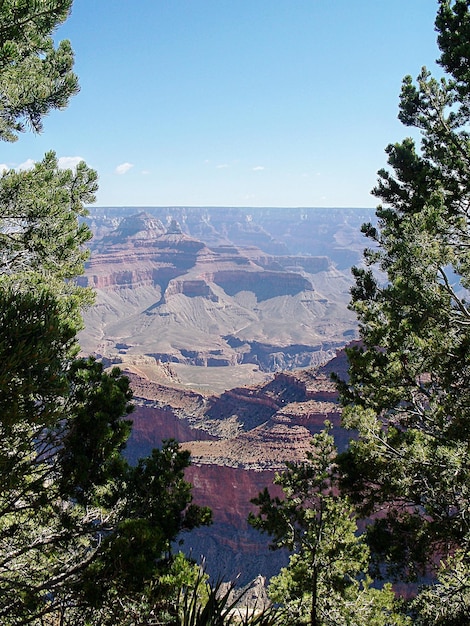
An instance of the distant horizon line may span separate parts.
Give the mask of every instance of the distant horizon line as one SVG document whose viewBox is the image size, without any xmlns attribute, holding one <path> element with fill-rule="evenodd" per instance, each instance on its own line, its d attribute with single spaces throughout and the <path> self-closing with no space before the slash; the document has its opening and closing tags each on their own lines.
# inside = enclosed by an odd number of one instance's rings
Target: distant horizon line
<svg viewBox="0 0 470 626">
<path fill-rule="evenodd" d="M 129 204 L 122 205 L 102 204 L 98 205 L 95 204 L 86 206 L 90 208 L 108 209 L 112 208 L 117 209 L 129 209 L 133 208 L 150 209 L 179 209 L 183 208 L 188 209 L 261 209 L 278 209 L 283 210 L 287 209 L 308 210 L 333 210 L 337 209 L 350 210 L 376 210 L 377 206 L 320 206 L 281 206 L 271 205 L 261 206 L 239 205 L 190 205 L 186 204 L 164 205 L 145 205 L 137 204 L 133 205 Z"/>
</svg>

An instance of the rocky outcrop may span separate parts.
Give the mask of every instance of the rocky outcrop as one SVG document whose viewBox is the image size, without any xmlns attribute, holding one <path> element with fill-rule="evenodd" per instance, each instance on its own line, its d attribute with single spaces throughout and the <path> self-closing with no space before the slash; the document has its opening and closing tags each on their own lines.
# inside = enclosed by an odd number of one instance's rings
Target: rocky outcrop
<svg viewBox="0 0 470 626">
<path fill-rule="evenodd" d="M 163 301 L 166 302 L 173 296 L 177 294 L 181 294 L 191 298 L 198 297 L 198 296 L 209 299 L 209 300 L 218 301 L 218 296 L 213 291 L 208 283 L 205 279 L 201 278 L 199 279 L 174 279 L 169 282 L 163 297 Z"/>
<path fill-rule="evenodd" d="M 134 418 L 134 427 L 128 450 L 133 460 L 159 444 L 162 438 L 175 437 L 191 452 L 192 463 L 185 476 L 193 485 L 194 502 L 213 509 L 214 523 L 209 529 L 201 529 L 187 537 L 186 547 L 193 555 L 204 554 L 215 578 L 220 575 L 228 580 L 241 573 L 240 584 L 246 583 L 258 574 L 274 575 L 285 562 L 287 555 L 270 552 L 267 547 L 268 538 L 251 529 L 247 523 L 248 513 L 254 509 L 249 501 L 267 486 L 273 494 L 279 493 L 272 483 L 276 471 L 282 470 L 286 462 L 304 459 L 313 434 L 321 430 L 326 419 L 332 423 L 337 444 L 340 449 L 345 447 L 350 435 L 340 428 L 340 413 L 334 388 L 325 369 L 335 370 L 344 377 L 346 369 L 345 354 L 341 353 L 321 369 L 277 373 L 264 384 L 234 388 L 215 396 L 188 391 L 179 383 L 157 384 L 130 373 L 137 406 Z"/>
<path fill-rule="evenodd" d="M 338 337 L 348 337 L 355 332 L 355 320 L 346 307 L 350 278 L 338 271 L 327 257 L 285 255 L 277 257 L 265 251 L 273 248 L 274 240 L 263 227 L 253 227 L 248 217 L 238 225 L 217 222 L 217 232 L 222 233 L 217 245 L 210 245 L 190 234 L 188 226 L 194 215 L 189 210 L 164 219 L 143 212 L 127 216 L 94 243 L 81 285 L 91 285 L 97 292 L 96 304 L 85 312 L 86 327 L 80 337 L 84 351 L 119 362 L 123 355 L 130 358 L 142 355 L 152 355 L 158 360 L 207 367 L 226 367 L 250 363 L 265 372 L 317 365 L 332 357 L 334 349 L 345 344 Z M 227 239 L 237 232 L 237 240 L 250 244 L 243 248 Z M 253 234 L 264 245 L 269 240 L 270 244 L 263 250 L 254 246 Z M 215 215 L 208 222 L 215 228 Z M 192 231 L 200 232 L 191 221 Z M 243 238 L 242 231 L 250 234 Z"/>
<path fill-rule="evenodd" d="M 233 296 L 242 291 L 248 291 L 254 293 L 258 302 L 285 295 L 295 295 L 305 291 L 313 291 L 313 287 L 310 281 L 299 274 L 292 272 L 273 271 L 269 270 L 240 272 L 232 270 L 223 270 L 215 272 L 207 278 L 221 286 L 227 294 Z"/>
<path fill-rule="evenodd" d="M 135 239 L 139 241 L 146 240 L 153 240 L 167 233 L 167 229 L 159 219 L 154 218 L 144 211 L 124 218 L 118 225 L 104 241 L 104 245 L 108 245 L 113 242 L 119 243 L 126 240 Z"/>
</svg>

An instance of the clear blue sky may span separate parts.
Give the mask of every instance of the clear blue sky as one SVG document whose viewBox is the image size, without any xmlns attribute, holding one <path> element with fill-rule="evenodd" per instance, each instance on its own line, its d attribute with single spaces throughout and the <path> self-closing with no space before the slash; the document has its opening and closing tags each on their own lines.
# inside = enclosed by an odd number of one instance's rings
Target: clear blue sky
<svg viewBox="0 0 470 626">
<path fill-rule="evenodd" d="M 23 135 L 15 145 L 3 144 L 0 162 L 12 167 L 41 158 L 46 150 L 54 149 L 59 157 L 80 157 L 99 171 L 100 183 L 97 205 L 128 206 L 376 206 L 370 191 L 376 181 L 376 171 L 385 164 L 384 146 L 411 133 L 397 121 L 398 94 L 404 74 L 416 76 L 423 64 L 434 70 L 438 53 L 434 23 L 437 0 L 75 0 L 72 15 L 57 33 L 57 37 L 71 39 L 82 91 L 64 112 L 55 112 L 47 118 L 42 136 Z"/>
</svg>

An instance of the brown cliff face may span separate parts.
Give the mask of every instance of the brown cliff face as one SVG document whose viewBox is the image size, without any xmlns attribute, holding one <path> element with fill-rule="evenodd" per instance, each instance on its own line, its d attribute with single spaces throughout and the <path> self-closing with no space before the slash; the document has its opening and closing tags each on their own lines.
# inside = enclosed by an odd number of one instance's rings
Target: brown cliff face
<svg viewBox="0 0 470 626">
<path fill-rule="evenodd" d="M 255 511 L 255 507 L 249 502 L 267 485 L 271 485 L 274 475 L 273 470 L 255 471 L 247 471 L 242 468 L 236 468 L 220 465 L 206 464 L 202 470 L 200 465 L 193 464 L 186 471 L 186 478 L 193 484 L 193 496 L 196 503 L 204 503 L 211 507 L 215 521 L 222 524 L 231 525 L 235 528 L 248 530 L 247 518 L 249 513 Z"/>
<path fill-rule="evenodd" d="M 147 223 L 147 217 L 141 216 L 142 223 L 142 229 L 130 237 L 122 239 L 128 231 L 126 227 L 101 240 L 98 248 L 94 250 L 87 265 L 85 276 L 79 280 L 84 284 L 90 284 L 97 289 L 108 289 L 125 285 L 136 287 L 143 284 L 150 285 L 166 285 L 171 278 L 184 274 L 187 270 L 195 265 L 198 255 L 205 252 L 204 244 L 185 235 L 163 233 L 159 230 L 152 230 L 152 219 Z"/>
<path fill-rule="evenodd" d="M 180 275 L 179 285 L 189 284 L 214 283 L 227 288 L 226 292 L 232 295 L 241 291 L 256 291 L 263 282 L 263 292 L 269 293 L 269 289 L 273 290 L 271 297 L 313 289 L 310 282 L 295 272 L 272 271 L 242 255 L 239 250 L 233 247 L 216 248 L 212 251 L 201 242 L 184 234 L 172 224 L 176 232 L 166 231 L 162 224 L 144 213 L 124 219 L 119 228 L 99 241 L 87 266 L 86 276 L 80 280 L 84 283 L 92 283 L 97 289 L 130 284 L 143 282 L 152 283 L 161 283 L 161 269 L 167 278 L 171 273 L 175 277 Z M 183 287 L 174 292 L 183 293 Z M 282 270 L 282 266 L 276 263 L 278 270 Z M 205 295 L 198 292 L 194 295 Z"/>
<path fill-rule="evenodd" d="M 185 537 L 184 549 L 197 559 L 203 554 L 209 572 L 214 580 L 237 580 L 238 585 L 245 585 L 260 574 L 269 577 L 279 572 L 280 568 L 287 564 L 287 555 L 284 551 L 274 552 L 268 549 L 268 538 L 250 527 L 247 521 L 248 514 L 257 510 L 249 501 L 255 497 L 268 485 L 273 495 L 282 495 L 277 487 L 272 485 L 274 475 L 273 471 L 256 471 L 218 465 L 193 465 L 186 470 L 186 477 L 193 485 L 194 502 L 212 508 L 214 522 L 210 527 L 197 529 Z"/>
<path fill-rule="evenodd" d="M 233 296 L 242 291 L 245 291 L 254 293 L 258 302 L 285 295 L 295 295 L 305 291 L 313 291 L 313 287 L 310 281 L 297 273 L 266 270 L 245 272 L 237 271 L 231 270 L 217 271 L 210 277 L 212 281 L 221 286 L 227 294 Z"/>
<path fill-rule="evenodd" d="M 164 438 L 175 437 L 191 452 L 192 463 L 185 476 L 193 485 L 193 496 L 196 503 L 208 506 L 213 510 L 214 525 L 207 529 L 201 529 L 186 538 L 186 548 L 205 555 L 211 572 L 215 577 L 219 574 L 229 578 L 241 573 L 241 584 L 260 574 L 274 575 L 285 562 L 286 556 L 268 551 L 268 538 L 252 530 L 247 523 L 248 513 L 254 509 L 249 501 L 267 486 L 273 494 L 281 495 L 272 484 L 275 472 L 283 469 L 286 461 L 303 460 L 309 447 L 312 434 L 321 430 L 326 419 L 332 422 L 337 445 L 344 448 L 350 435 L 340 428 L 340 411 L 336 401 L 336 392 L 328 376 L 320 369 L 275 374 L 269 381 L 255 386 L 234 388 L 216 396 L 208 396 L 183 389 L 183 385 L 157 384 L 131 373 L 131 380 L 137 404 L 129 450 L 132 459 L 147 453 Z M 345 376 L 345 356 L 341 354 L 326 367 Z"/>
<path fill-rule="evenodd" d="M 170 407 L 162 408 L 140 404 L 135 404 L 135 410 L 131 416 L 133 424 L 132 436 L 127 445 L 125 453 L 130 462 L 135 463 L 140 458 L 149 454 L 153 448 L 159 448 L 163 439 L 174 439 L 180 442 L 191 441 L 197 441 L 201 439 L 214 439 L 210 434 L 200 429 L 194 429 L 184 420 L 178 418 L 177 414 Z"/>
</svg>

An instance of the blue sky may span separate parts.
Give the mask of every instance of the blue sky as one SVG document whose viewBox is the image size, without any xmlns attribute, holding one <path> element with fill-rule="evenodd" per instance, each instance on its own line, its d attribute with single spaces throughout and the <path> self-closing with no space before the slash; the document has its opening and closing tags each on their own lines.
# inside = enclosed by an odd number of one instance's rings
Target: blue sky
<svg viewBox="0 0 470 626">
<path fill-rule="evenodd" d="M 376 179 L 376 171 L 385 164 L 384 146 L 411 133 L 397 121 L 398 94 L 404 74 L 416 76 L 423 64 L 433 70 L 438 53 L 434 24 L 436 0 L 75 0 L 72 15 L 57 33 L 57 37 L 71 39 L 82 90 L 65 111 L 52 113 L 46 120 L 42 136 L 23 135 L 16 144 L 3 144 L 0 162 L 14 168 L 42 157 L 49 148 L 71 163 L 79 156 L 99 172 L 98 206 L 275 206 L 372 207 L 377 203 L 370 193 Z"/>
</svg>

